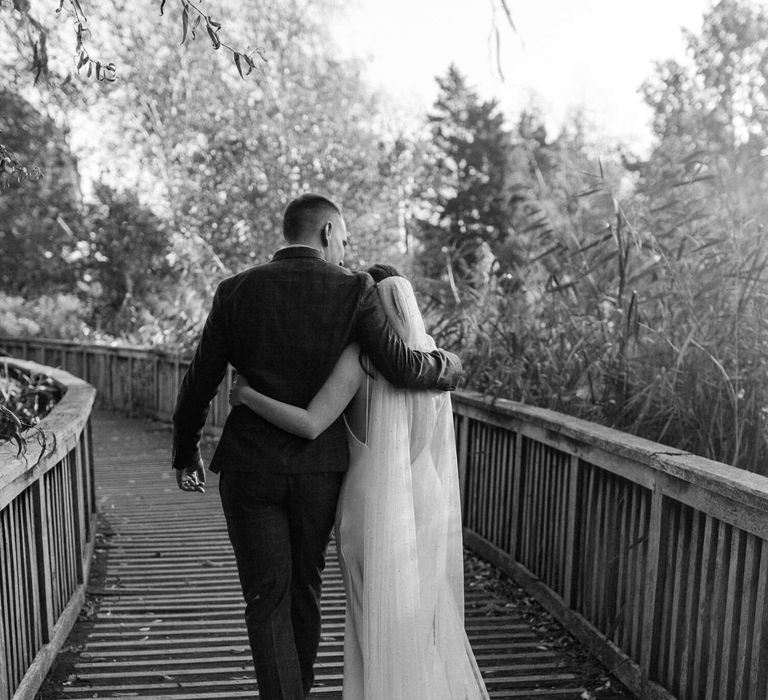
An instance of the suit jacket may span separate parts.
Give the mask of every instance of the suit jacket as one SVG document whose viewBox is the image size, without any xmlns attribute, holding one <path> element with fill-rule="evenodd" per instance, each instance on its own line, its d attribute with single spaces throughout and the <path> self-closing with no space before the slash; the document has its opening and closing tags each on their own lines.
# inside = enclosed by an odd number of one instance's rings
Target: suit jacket
<svg viewBox="0 0 768 700">
<path fill-rule="evenodd" d="M 174 415 L 174 468 L 184 468 L 199 459 L 199 442 L 209 407 L 229 363 L 258 391 L 290 404 L 306 407 L 328 377 L 345 347 L 356 340 L 383 376 L 397 387 L 452 390 L 461 376 L 461 364 L 456 356 L 439 350 L 427 353 L 410 350 L 388 323 L 372 279 L 367 273 L 350 274 L 348 270 L 325 262 L 318 250 L 302 246 L 281 249 L 271 261 L 224 280 L 218 287 L 194 357 L 182 383 Z M 230 411 L 210 466 L 212 471 L 260 471 L 294 473 L 346 470 L 349 461 L 344 423 L 340 418 L 312 442 L 288 433 L 263 420 L 244 405 Z"/>
</svg>

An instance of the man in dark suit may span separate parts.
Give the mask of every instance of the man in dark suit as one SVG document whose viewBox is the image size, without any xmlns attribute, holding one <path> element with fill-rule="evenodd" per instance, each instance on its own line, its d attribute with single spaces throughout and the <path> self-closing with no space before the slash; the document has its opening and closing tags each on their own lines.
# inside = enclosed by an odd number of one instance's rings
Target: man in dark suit
<svg viewBox="0 0 768 700">
<path fill-rule="evenodd" d="M 388 324 L 371 277 L 364 273 L 353 274 L 341 266 L 348 239 L 341 210 L 324 196 L 307 194 L 288 204 L 282 221 L 287 246 L 276 253 L 271 261 L 224 280 L 218 287 L 196 353 L 181 386 L 174 415 L 174 466 L 182 490 L 201 490 L 206 477 L 198 445 L 208 409 L 229 363 L 256 389 L 279 400 L 305 407 L 320 389 L 346 346 L 357 341 L 379 370 L 392 384 L 417 389 L 454 389 L 462 371 L 458 357 L 440 350 L 427 354 L 410 350 Z M 211 464 L 211 470 L 220 473 L 220 493 L 246 605 L 245 616 L 261 700 L 301 700 L 309 695 L 320 636 L 320 600 L 321 576 L 343 474 L 348 465 L 347 437 L 341 418 L 312 442 L 277 429 L 242 405 L 230 411 Z"/>
</svg>

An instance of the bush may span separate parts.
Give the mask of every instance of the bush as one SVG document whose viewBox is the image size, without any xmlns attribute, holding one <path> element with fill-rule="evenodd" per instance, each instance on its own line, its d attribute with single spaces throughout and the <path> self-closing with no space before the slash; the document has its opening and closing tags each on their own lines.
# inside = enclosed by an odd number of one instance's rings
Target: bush
<svg viewBox="0 0 768 700">
<path fill-rule="evenodd" d="M 26 447 L 25 432 L 39 423 L 52 409 L 61 398 L 62 392 L 52 379 L 44 375 L 32 374 L 6 363 L 0 363 L 0 442 L 9 441 L 17 445 L 20 456 Z"/>
</svg>

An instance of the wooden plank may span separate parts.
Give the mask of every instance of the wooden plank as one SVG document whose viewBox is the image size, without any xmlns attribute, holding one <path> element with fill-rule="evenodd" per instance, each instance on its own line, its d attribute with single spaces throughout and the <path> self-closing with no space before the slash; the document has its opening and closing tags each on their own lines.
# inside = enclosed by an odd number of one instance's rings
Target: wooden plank
<svg viewBox="0 0 768 700">
<path fill-rule="evenodd" d="M 765 511 L 752 507 L 745 503 L 740 503 L 725 495 L 712 492 L 698 486 L 662 474 L 665 495 L 728 524 L 756 535 L 764 539 L 768 539 L 768 518 Z"/>
<path fill-rule="evenodd" d="M 758 539 L 747 533 L 744 560 L 744 578 L 743 593 L 741 600 L 740 623 L 738 627 L 738 635 L 734 673 L 735 679 L 735 688 L 734 695 L 737 699 L 746 696 L 749 680 L 752 651 L 752 631 L 759 622 L 755 613 L 760 543 Z"/>
<path fill-rule="evenodd" d="M 727 577 L 725 596 L 725 612 L 721 645 L 720 674 L 720 685 L 717 691 L 717 697 L 721 698 L 726 696 L 739 697 L 734 695 L 735 678 L 734 673 L 739 642 L 739 626 L 748 622 L 737 619 L 740 608 L 739 603 L 744 597 L 744 588 L 745 542 L 747 534 L 736 528 L 731 534 L 730 552 L 728 556 Z"/>
<path fill-rule="evenodd" d="M 500 456 L 502 467 L 502 475 L 500 505 L 500 510 L 502 514 L 502 519 L 501 523 L 502 527 L 500 545 L 503 550 L 510 552 L 512 545 L 511 535 L 513 518 L 511 492 L 513 476 L 513 459 L 514 451 L 512 446 L 514 442 L 514 436 L 506 430 L 503 434 L 502 448 Z"/>
<path fill-rule="evenodd" d="M 535 597 L 540 604 L 556 619 L 567 628 L 576 639 L 617 676 L 619 680 L 638 696 L 642 691 L 644 700 L 677 700 L 668 691 L 654 683 L 643 685 L 638 665 L 618 647 L 610 642 L 583 616 L 570 609 L 561 599 L 526 568 L 470 530 L 464 530 L 465 544 L 479 553 L 510 576 L 514 581 Z"/>
<path fill-rule="evenodd" d="M 6 619 L 8 612 L 8 596 L 6 589 L 8 581 L 6 565 L 8 554 L 5 535 L 5 511 L 0 511 L 0 700 L 10 700 L 11 696 L 9 673 L 9 659 L 6 641 L 9 637 Z"/>
<path fill-rule="evenodd" d="M 650 678 L 650 668 L 654 650 L 654 646 L 658 641 L 658 632 L 655 620 L 655 616 L 659 578 L 660 555 L 662 534 L 661 530 L 663 505 L 663 496 L 661 490 L 658 486 L 652 492 L 647 540 L 647 554 L 644 569 L 644 587 L 640 658 L 640 667 L 645 679 Z"/>
<path fill-rule="evenodd" d="M 457 459 L 458 459 L 459 482 L 461 505 L 462 522 L 466 522 L 467 508 L 466 500 L 468 484 L 467 485 L 468 463 L 469 457 L 468 453 L 469 447 L 469 423 L 470 419 L 467 417 L 460 417 L 459 421 Z"/>
<path fill-rule="evenodd" d="M 708 634 L 710 618 L 712 610 L 713 569 L 712 558 L 714 543 L 714 539 L 717 535 L 717 522 L 705 515 L 705 524 L 702 542 L 701 577 L 699 591 L 695 643 L 693 651 L 693 671 L 691 691 L 692 697 L 703 698 L 704 694 L 703 682 L 706 674 L 706 661 L 708 656 L 709 644 Z"/>
<path fill-rule="evenodd" d="M 521 488 L 524 456 L 523 452 L 524 442 L 524 438 L 518 433 L 514 433 L 514 448 L 511 499 L 511 504 L 509 510 L 511 515 L 510 534 L 510 545 L 507 551 L 516 560 L 519 556 L 521 531 L 519 525 L 524 504 L 524 500 Z"/>
<path fill-rule="evenodd" d="M 607 503 L 610 474 L 595 469 L 595 494 L 593 515 L 595 548 L 593 562 L 592 582 L 593 604 L 590 620 L 598 629 L 604 632 L 606 628 L 605 601 L 606 588 L 605 584 L 607 552 L 606 548 L 608 535 L 607 526 Z"/>
<path fill-rule="evenodd" d="M 575 603 L 574 558 L 581 552 L 577 547 L 578 538 L 577 527 L 577 513 L 581 507 L 578 501 L 579 461 L 578 456 L 570 455 L 568 465 L 567 506 L 565 552 L 566 557 L 565 562 L 564 575 L 566 590 L 564 599 L 568 607 L 573 607 Z"/>
<path fill-rule="evenodd" d="M 709 641 L 709 648 L 706 671 L 705 700 L 719 700 L 720 672 L 720 666 L 723 650 L 723 623 L 726 601 L 727 576 L 728 562 L 727 553 L 730 548 L 730 528 L 720 523 L 718 529 L 714 571 L 714 577 L 712 599 L 712 610 L 710 618 Z"/>
<path fill-rule="evenodd" d="M 531 529 L 532 517 L 533 481 L 535 477 L 535 468 L 539 447 L 538 443 L 529 441 L 527 446 L 526 457 L 522 472 L 523 486 L 522 514 L 521 518 L 519 560 L 530 565 L 532 552 L 531 545 L 532 536 Z"/>
<path fill-rule="evenodd" d="M 120 586 L 130 579 L 127 589 L 101 599 L 80 659 L 76 661 L 65 695 L 74 698 L 134 693 L 159 698 L 171 692 L 182 697 L 200 692 L 242 698 L 254 689 L 235 569 L 231 563 L 220 565 L 226 558 L 226 530 L 215 493 L 216 479 L 211 478 L 210 493 L 194 501 L 177 492 L 171 475 L 161 472 L 151 459 L 139 464 L 136 454 L 118 462 L 112 453 L 106 473 L 109 478 L 99 480 L 100 499 L 104 500 L 114 529 L 109 541 L 105 592 L 113 575 Z M 588 691 L 580 679 L 583 671 L 553 649 L 537 649 L 550 643 L 535 628 L 541 621 L 525 619 L 503 598 L 489 596 L 489 590 L 474 577 L 468 577 L 466 629 L 493 697 L 570 697 L 575 700 Z M 324 585 L 324 621 L 319 673 L 322 683 L 312 695 L 339 700 L 342 663 L 343 595 L 335 557 L 330 555 Z M 207 523 L 201 540 L 208 543 L 204 552 L 182 546 L 181 533 L 200 520 Z M 131 451 L 139 444 L 144 451 L 150 434 L 144 433 L 141 439 L 104 444 Z M 197 566 L 199 575 L 188 589 L 178 585 Z M 161 676 L 181 676 L 184 690 Z M 153 561 L 163 569 L 155 576 L 148 567 Z M 155 585 L 137 588 L 153 579 L 163 590 L 152 590 Z M 203 592 L 196 580 L 205 581 L 210 593 Z M 134 421 L 114 420 L 121 425 L 132 425 Z M 210 567 L 199 564 L 212 556 Z M 158 434 L 151 439 L 168 439 L 168 435 Z M 201 598 L 214 601 L 200 607 Z M 197 690 L 185 688 L 191 682 Z"/>
<path fill-rule="evenodd" d="M 618 522 L 617 527 L 618 531 L 617 554 L 618 559 L 617 576 L 617 596 L 615 618 L 612 622 L 613 633 L 609 638 L 615 643 L 621 645 L 621 641 L 626 633 L 628 614 L 628 603 L 627 605 L 629 560 L 630 553 L 629 546 L 629 530 L 628 526 L 630 509 L 628 489 L 631 485 L 627 482 L 622 482 L 621 497 L 619 501 L 617 513 Z"/>
<path fill-rule="evenodd" d="M 24 510 L 24 527 L 26 544 L 25 548 L 26 552 L 25 560 L 26 568 L 27 588 L 26 605 L 29 618 L 33 641 L 33 654 L 44 644 L 43 635 L 43 619 L 39 583 L 38 560 L 36 554 L 36 522 L 34 510 L 34 495 L 30 493 L 25 499 Z"/>
<path fill-rule="evenodd" d="M 763 512 L 768 512 L 768 478 L 696 456 L 579 419 L 554 412 L 502 399 L 489 400 L 476 392 L 461 391 L 454 394 L 454 405 L 457 412 L 472 415 L 479 420 L 508 427 L 544 442 L 596 464 L 605 469 L 650 488 L 652 471 L 657 470 L 749 506 Z"/>
<path fill-rule="evenodd" d="M 748 700 L 766 700 L 766 666 L 764 662 L 768 648 L 768 632 L 766 618 L 768 611 L 768 602 L 766 598 L 768 594 L 768 544 L 764 539 L 761 543 L 758 570 L 758 579 L 756 591 L 755 618 L 752 645 L 752 654 L 749 663 L 749 691 Z"/>
<path fill-rule="evenodd" d="M 702 523 L 706 518 L 703 514 L 693 513 L 691 520 L 691 545 L 688 554 L 688 566 L 689 576 L 686 583 L 685 598 L 685 609 L 681 633 L 683 643 L 681 656 L 679 694 L 683 697 L 688 697 L 693 669 L 693 650 L 695 646 L 695 639 L 698 604 L 699 583 L 702 578 L 700 563 L 703 529 Z"/>
<path fill-rule="evenodd" d="M 25 653 L 28 646 L 28 636 L 26 627 L 24 623 L 24 602 L 21 587 L 21 572 L 23 565 L 23 554 L 20 550 L 21 533 L 19 531 L 17 519 L 18 509 L 18 503 L 13 503 L 10 508 L 9 515 L 9 547 L 11 556 L 10 579 L 12 590 L 13 629 L 12 644 L 16 644 L 12 660 L 13 677 L 19 678 L 26 665 Z"/>
<path fill-rule="evenodd" d="M 688 559 L 687 555 L 690 544 L 690 539 L 689 535 L 691 526 L 690 509 L 685 506 L 674 506 L 676 525 L 672 534 L 674 538 L 674 553 L 669 559 L 668 577 L 672 580 L 672 589 L 670 593 L 668 647 L 661 649 L 659 655 L 662 671 L 660 677 L 667 688 L 675 688 L 679 682 L 681 639 L 683 635 L 684 605 L 685 590 L 688 579 Z"/>
<path fill-rule="evenodd" d="M 675 547 L 680 527 L 681 506 L 666 498 L 663 502 L 661 529 L 661 556 L 658 577 L 659 584 L 657 601 L 654 612 L 654 618 L 658 627 L 657 641 L 650 659 L 649 674 L 667 688 L 665 681 L 669 665 L 671 626 L 674 615 L 672 608 L 673 591 L 678 574 L 675 570 Z"/>
</svg>

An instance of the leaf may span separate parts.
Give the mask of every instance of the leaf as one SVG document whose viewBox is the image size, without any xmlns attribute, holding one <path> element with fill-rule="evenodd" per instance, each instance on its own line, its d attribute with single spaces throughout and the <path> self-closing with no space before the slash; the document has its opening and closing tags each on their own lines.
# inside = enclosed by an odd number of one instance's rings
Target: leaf
<svg viewBox="0 0 768 700">
<path fill-rule="evenodd" d="M 182 20 L 182 30 L 183 28 L 181 44 L 185 42 L 187 36 L 189 20 L 189 10 L 188 6 L 185 1 L 183 5 Z"/>
<path fill-rule="evenodd" d="M 234 61 L 239 74 L 242 80 L 244 77 L 242 70 L 241 63 L 241 54 L 235 51 L 234 56 Z"/>
<path fill-rule="evenodd" d="M 206 28 L 211 39 L 214 49 L 217 50 L 221 47 L 221 43 L 219 39 L 212 27 L 208 25 Z"/>
<path fill-rule="evenodd" d="M 196 38 L 196 31 L 201 21 L 201 15 L 198 15 L 193 23 L 191 31 L 191 33 L 193 40 Z"/>
</svg>

